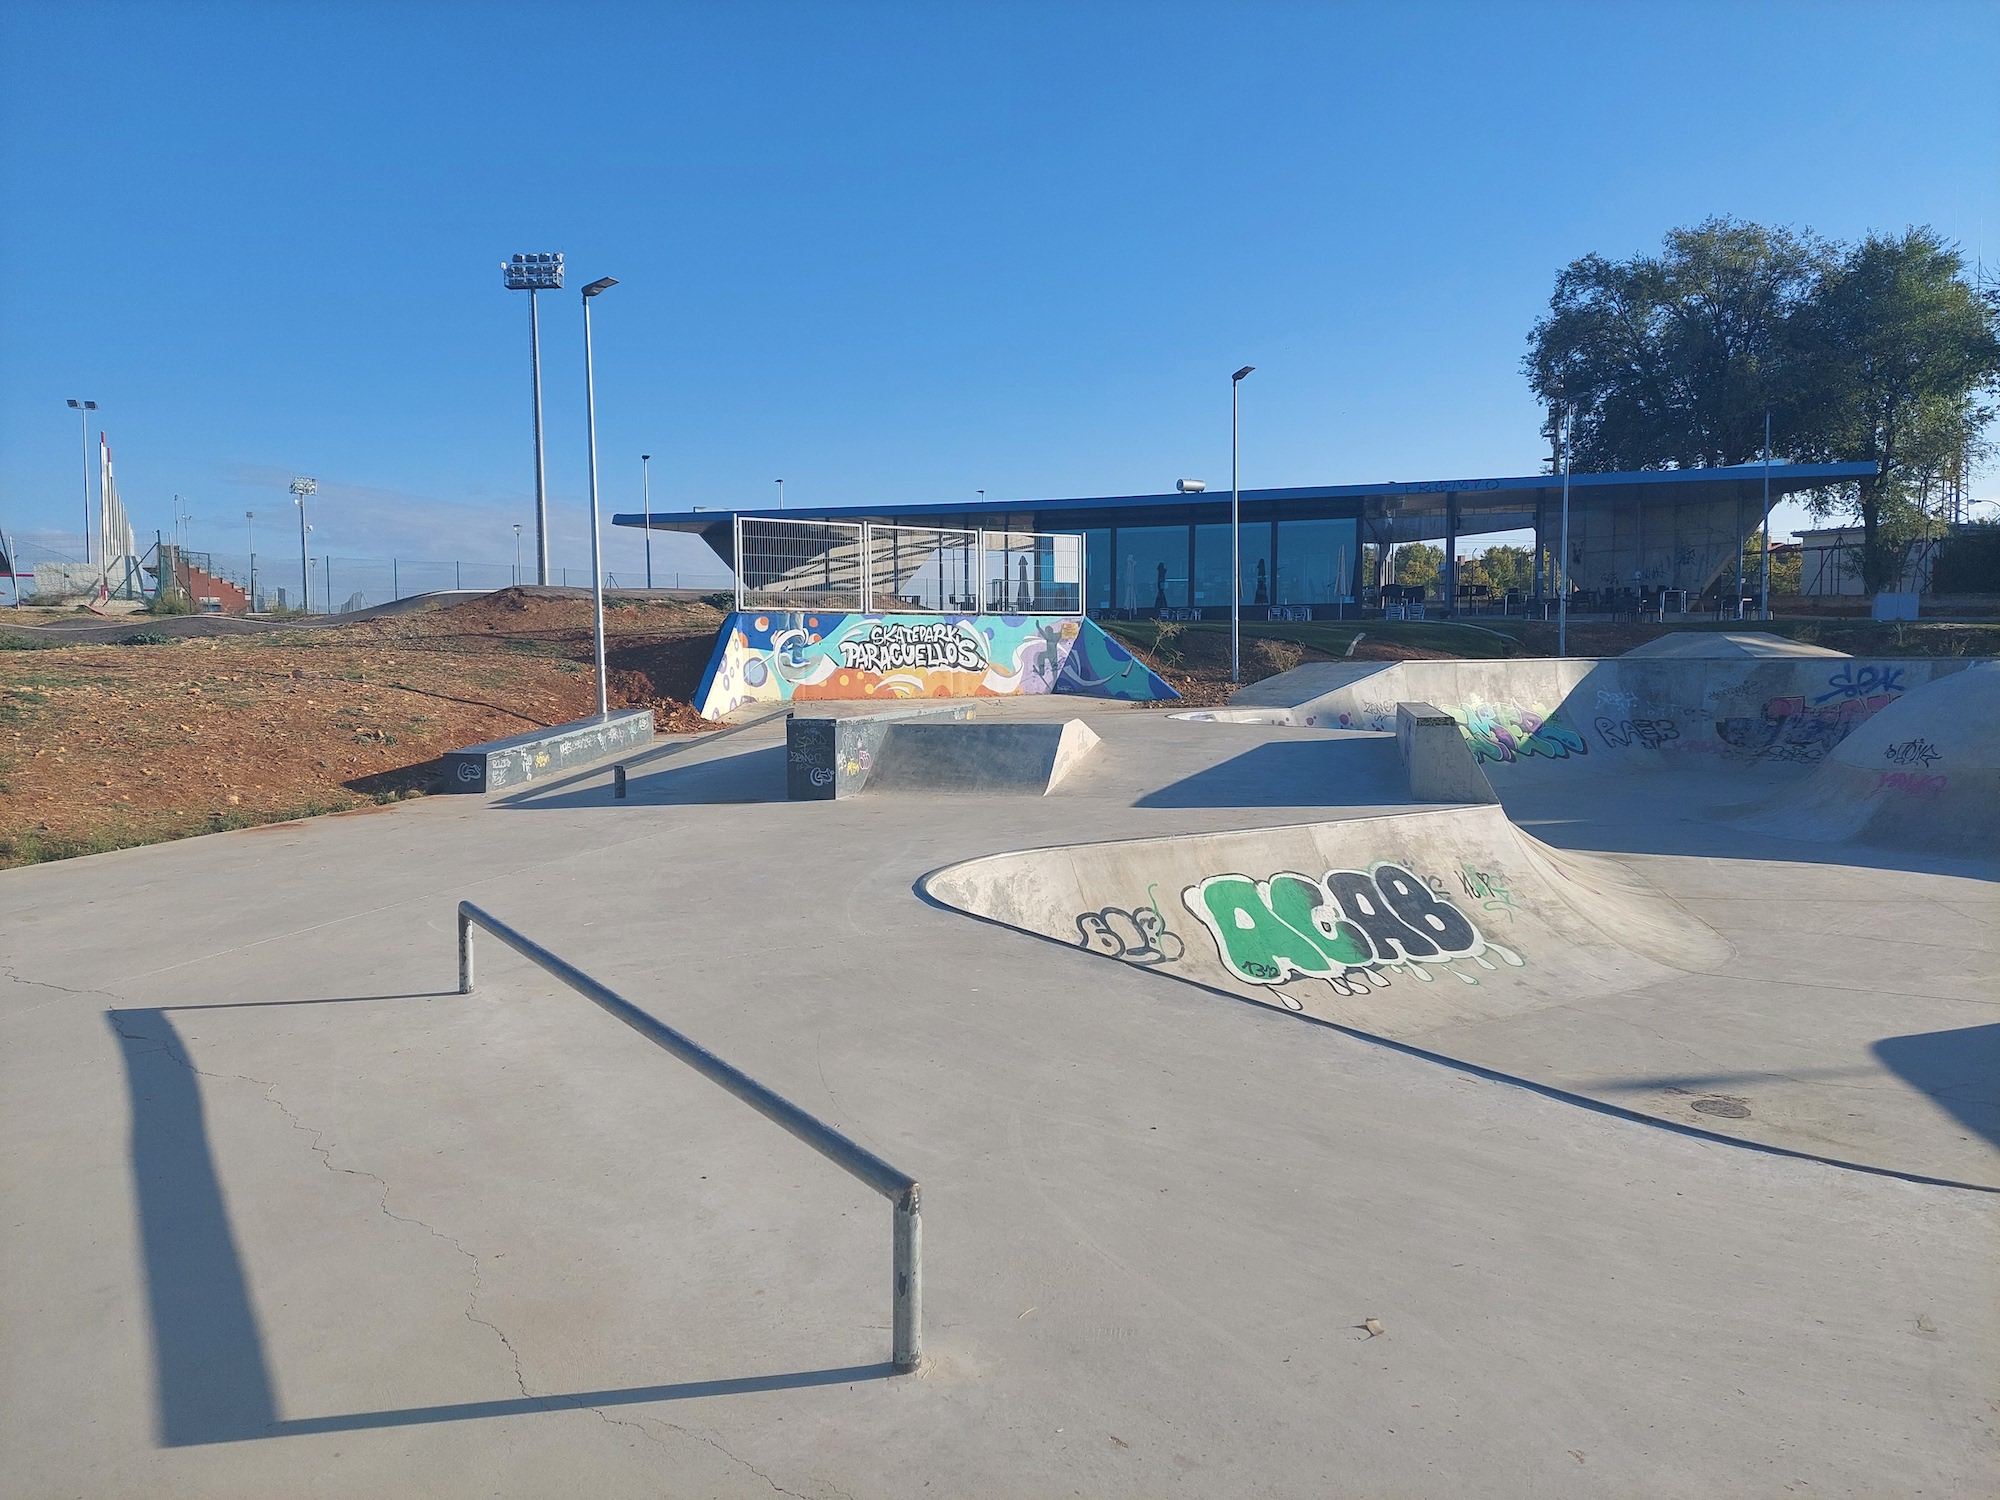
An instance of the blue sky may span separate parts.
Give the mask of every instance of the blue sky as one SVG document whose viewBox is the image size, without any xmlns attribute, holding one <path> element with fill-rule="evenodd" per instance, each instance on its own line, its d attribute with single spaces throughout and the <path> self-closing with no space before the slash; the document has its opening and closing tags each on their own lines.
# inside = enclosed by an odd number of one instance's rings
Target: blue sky
<svg viewBox="0 0 2000 1500">
<path fill-rule="evenodd" d="M 1619 256 L 1654 247 L 1665 229 L 1722 212 L 1845 236 L 1925 222 L 2000 263 L 2000 5 L 1006 5 L 14 4 L 0 16 L 0 202 L 0 523 L 15 532 L 76 530 L 81 505 L 74 395 L 100 400 L 128 506 L 148 536 L 182 495 L 196 544 L 236 552 L 245 508 L 286 515 L 290 474 L 317 476 L 316 551 L 507 561 L 532 504 L 524 295 L 502 291 L 497 265 L 514 250 L 565 251 L 573 282 L 620 277 L 596 315 L 600 453 L 606 511 L 637 506 L 640 452 L 652 452 L 655 506 L 771 504 L 780 475 L 794 504 L 1125 493 L 1228 478 L 1228 372 L 1245 362 L 1245 486 L 1535 472 L 1543 451 L 1518 359 L 1560 264 L 1588 250 Z M 544 357 L 557 563 L 588 561 L 580 319 L 570 292 L 544 299 Z M 638 546 L 614 533 L 614 568 Z"/>
</svg>

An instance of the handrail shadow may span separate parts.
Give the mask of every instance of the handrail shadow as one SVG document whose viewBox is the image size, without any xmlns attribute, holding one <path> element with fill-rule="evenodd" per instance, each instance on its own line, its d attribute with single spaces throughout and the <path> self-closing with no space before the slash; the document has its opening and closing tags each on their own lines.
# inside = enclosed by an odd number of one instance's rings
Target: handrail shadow
<svg viewBox="0 0 2000 1500">
<path fill-rule="evenodd" d="M 158 1446 L 172 1448 L 483 1419 L 531 1413 L 667 1402 L 892 1378 L 893 1365 L 882 1363 L 668 1384 L 290 1418 L 279 1415 L 270 1364 L 211 1144 L 197 1072 L 167 1007 L 108 1010 L 104 1016 L 122 1055 L 131 1110 L 130 1162 L 152 1342 L 155 1433 Z M 340 1001 L 285 1001 L 266 1004 L 345 1003 Z M 352 999 L 430 998 L 426 996 L 371 996 Z M 188 1006 L 177 1010 L 236 1008 Z"/>
</svg>

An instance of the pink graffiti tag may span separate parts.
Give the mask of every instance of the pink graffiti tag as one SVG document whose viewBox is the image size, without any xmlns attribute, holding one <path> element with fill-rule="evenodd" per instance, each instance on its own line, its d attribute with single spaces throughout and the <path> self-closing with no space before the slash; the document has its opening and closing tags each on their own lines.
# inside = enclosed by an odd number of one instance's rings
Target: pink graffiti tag
<svg viewBox="0 0 2000 1500">
<path fill-rule="evenodd" d="M 1875 791 L 1894 790 L 1913 796 L 1928 798 L 1934 797 L 1945 791 L 1948 785 L 1948 777 L 1943 774 L 1929 774 L 1906 772 L 1880 772 L 1876 784 Z"/>
</svg>

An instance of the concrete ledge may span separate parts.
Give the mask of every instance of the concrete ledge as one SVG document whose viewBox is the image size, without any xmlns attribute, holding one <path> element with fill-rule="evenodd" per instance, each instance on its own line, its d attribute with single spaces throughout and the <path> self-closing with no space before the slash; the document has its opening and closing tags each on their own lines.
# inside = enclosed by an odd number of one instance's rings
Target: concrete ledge
<svg viewBox="0 0 2000 1500">
<path fill-rule="evenodd" d="M 823 717 L 792 716 L 787 721 L 786 744 L 787 795 L 789 800 L 828 800 L 855 795 L 866 787 L 891 725 L 912 720 L 972 721 L 976 710 L 970 703 L 956 702 Z"/>
<path fill-rule="evenodd" d="M 650 741 L 654 731 L 653 709 L 617 710 L 602 718 L 595 716 L 453 751 L 442 756 L 447 792 L 480 793 L 496 791 L 566 771 Z"/>
<path fill-rule="evenodd" d="M 1045 795 L 1061 782 L 1101 741 L 1083 721 L 1073 719 L 1063 723 L 1010 723 L 964 724 L 909 722 L 889 725 L 868 786 L 870 793 L 931 793 Z"/>
<path fill-rule="evenodd" d="M 1412 801 L 1495 805 L 1499 800 L 1487 776 L 1467 743 L 1456 718 L 1428 703 L 1399 702 L 1396 715 L 1398 749 L 1406 771 Z"/>
</svg>

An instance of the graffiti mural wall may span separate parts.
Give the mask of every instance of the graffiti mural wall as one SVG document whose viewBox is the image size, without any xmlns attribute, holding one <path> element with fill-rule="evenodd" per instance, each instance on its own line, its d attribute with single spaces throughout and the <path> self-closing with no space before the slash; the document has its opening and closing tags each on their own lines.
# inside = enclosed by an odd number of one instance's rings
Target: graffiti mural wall
<svg viewBox="0 0 2000 1500">
<path fill-rule="evenodd" d="M 1061 693 L 1142 701 L 1177 699 L 1177 692 L 1089 620 L 1071 616 L 961 616 L 739 612 L 727 619 L 696 699 L 696 709 L 711 720 L 746 704 L 807 700 L 862 700 Z"/>
<path fill-rule="evenodd" d="M 1462 959 L 1493 973 L 1497 960 L 1517 969 L 1524 961 L 1514 951 L 1491 941 L 1438 887 L 1399 863 L 1379 862 L 1363 870 L 1334 869 L 1318 877 L 1283 871 L 1261 880 L 1237 872 L 1209 876 L 1182 890 L 1183 905 L 1208 930 L 1224 968 L 1238 981 L 1275 988 L 1295 978 L 1324 980 L 1339 994 L 1365 994 L 1370 987 L 1384 987 L 1397 972 L 1432 983 L 1434 966 L 1471 985 L 1478 977 L 1454 966 Z M 1280 995 L 1289 1008 L 1301 1008 L 1292 997 Z"/>
</svg>

